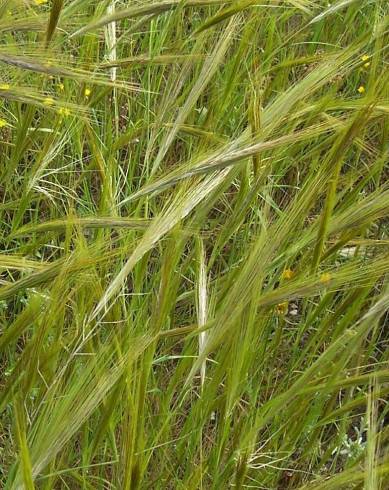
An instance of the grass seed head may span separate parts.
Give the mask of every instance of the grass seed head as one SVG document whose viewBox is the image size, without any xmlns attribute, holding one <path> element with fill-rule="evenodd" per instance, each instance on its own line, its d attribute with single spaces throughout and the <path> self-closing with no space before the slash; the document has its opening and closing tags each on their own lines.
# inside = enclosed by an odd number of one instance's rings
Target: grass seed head
<svg viewBox="0 0 389 490">
<path fill-rule="evenodd" d="M 45 106 L 50 106 L 54 105 L 54 99 L 50 97 L 46 97 L 48 98 L 45 98 L 43 102 Z"/>
</svg>

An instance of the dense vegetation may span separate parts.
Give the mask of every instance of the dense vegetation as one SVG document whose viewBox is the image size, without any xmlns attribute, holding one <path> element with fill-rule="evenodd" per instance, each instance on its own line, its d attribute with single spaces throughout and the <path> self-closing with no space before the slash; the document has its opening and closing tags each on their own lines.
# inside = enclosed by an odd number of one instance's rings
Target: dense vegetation
<svg viewBox="0 0 389 490">
<path fill-rule="evenodd" d="M 389 486 L 389 359 L 387 311 L 389 302 L 388 208 L 389 80 L 387 52 L 389 13 L 386 0 L 342 0 L 332 5 L 320 0 L 251 1 L 169 0 L 144 2 L 81 0 L 2 0 L 0 4 L 0 389 L 0 489 L 119 489 L 344 489 L 386 490 Z"/>
</svg>

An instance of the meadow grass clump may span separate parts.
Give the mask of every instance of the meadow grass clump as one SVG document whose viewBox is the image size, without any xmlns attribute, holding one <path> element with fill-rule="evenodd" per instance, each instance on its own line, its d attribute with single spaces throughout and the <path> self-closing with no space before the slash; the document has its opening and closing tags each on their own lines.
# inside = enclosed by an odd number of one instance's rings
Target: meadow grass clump
<svg viewBox="0 0 389 490">
<path fill-rule="evenodd" d="M 68 0 L 3 0 L 0 5 L 0 489 L 58 489 L 109 490 L 167 489 L 382 490 L 389 488 L 388 245 L 389 76 L 387 71 L 388 7 L 384 0 L 340 1 L 331 5 L 319 0 L 254 1 L 170 0 L 144 2 Z"/>
</svg>

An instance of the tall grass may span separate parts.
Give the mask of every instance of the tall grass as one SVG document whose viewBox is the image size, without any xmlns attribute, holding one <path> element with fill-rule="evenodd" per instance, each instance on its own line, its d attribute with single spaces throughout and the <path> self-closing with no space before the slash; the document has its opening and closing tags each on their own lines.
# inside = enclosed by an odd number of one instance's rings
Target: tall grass
<svg viewBox="0 0 389 490">
<path fill-rule="evenodd" d="M 389 480 L 388 253 L 388 207 L 389 77 L 387 69 L 388 7 L 384 0 L 327 2 L 306 0 L 225 2 L 206 0 L 140 2 L 77 0 L 54 1 L 3 0 L 0 5 L 0 248 L 0 487 L 6 490 L 27 489 L 214 489 L 237 488 L 327 490 L 347 489 L 386 490 Z"/>
</svg>

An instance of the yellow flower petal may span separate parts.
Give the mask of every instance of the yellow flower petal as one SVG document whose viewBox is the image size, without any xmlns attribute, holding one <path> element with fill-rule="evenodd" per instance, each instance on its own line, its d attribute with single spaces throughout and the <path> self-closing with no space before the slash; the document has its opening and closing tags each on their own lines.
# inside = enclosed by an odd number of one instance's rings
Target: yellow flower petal
<svg viewBox="0 0 389 490">
<path fill-rule="evenodd" d="M 59 110 L 59 114 L 63 115 L 64 116 L 70 116 L 71 112 L 69 108 L 60 108 Z"/>
<path fill-rule="evenodd" d="M 357 90 L 360 94 L 364 93 L 365 91 L 365 87 L 361 85 Z"/>
<path fill-rule="evenodd" d="M 285 315 L 288 311 L 289 304 L 287 303 L 289 302 L 283 302 L 276 305 L 276 310 L 277 314 L 281 315 Z"/>
<path fill-rule="evenodd" d="M 320 282 L 326 284 L 328 284 L 331 280 L 332 277 L 330 273 L 326 272 L 320 276 Z"/>
<path fill-rule="evenodd" d="M 0 84 L 0 90 L 8 90 L 10 89 L 10 85 L 6 83 L 2 83 L 4 84 Z"/>
<path fill-rule="evenodd" d="M 366 62 L 368 63 L 364 63 L 364 67 L 367 68 L 370 66 L 370 62 Z"/>
<path fill-rule="evenodd" d="M 369 56 L 367 55 L 363 55 L 361 58 L 362 61 L 367 61 L 369 58 Z"/>
<path fill-rule="evenodd" d="M 90 88 L 86 88 L 84 92 L 84 94 L 87 98 L 88 97 L 91 95 L 91 90 Z"/>
<path fill-rule="evenodd" d="M 286 279 L 288 280 L 293 278 L 294 274 L 294 272 L 290 269 L 285 269 L 282 273 L 281 277 L 283 278 L 281 279 Z"/>
<path fill-rule="evenodd" d="M 3 119 L 0 118 L 0 128 L 2 128 L 6 126 L 7 126 L 7 122 Z"/>
</svg>

